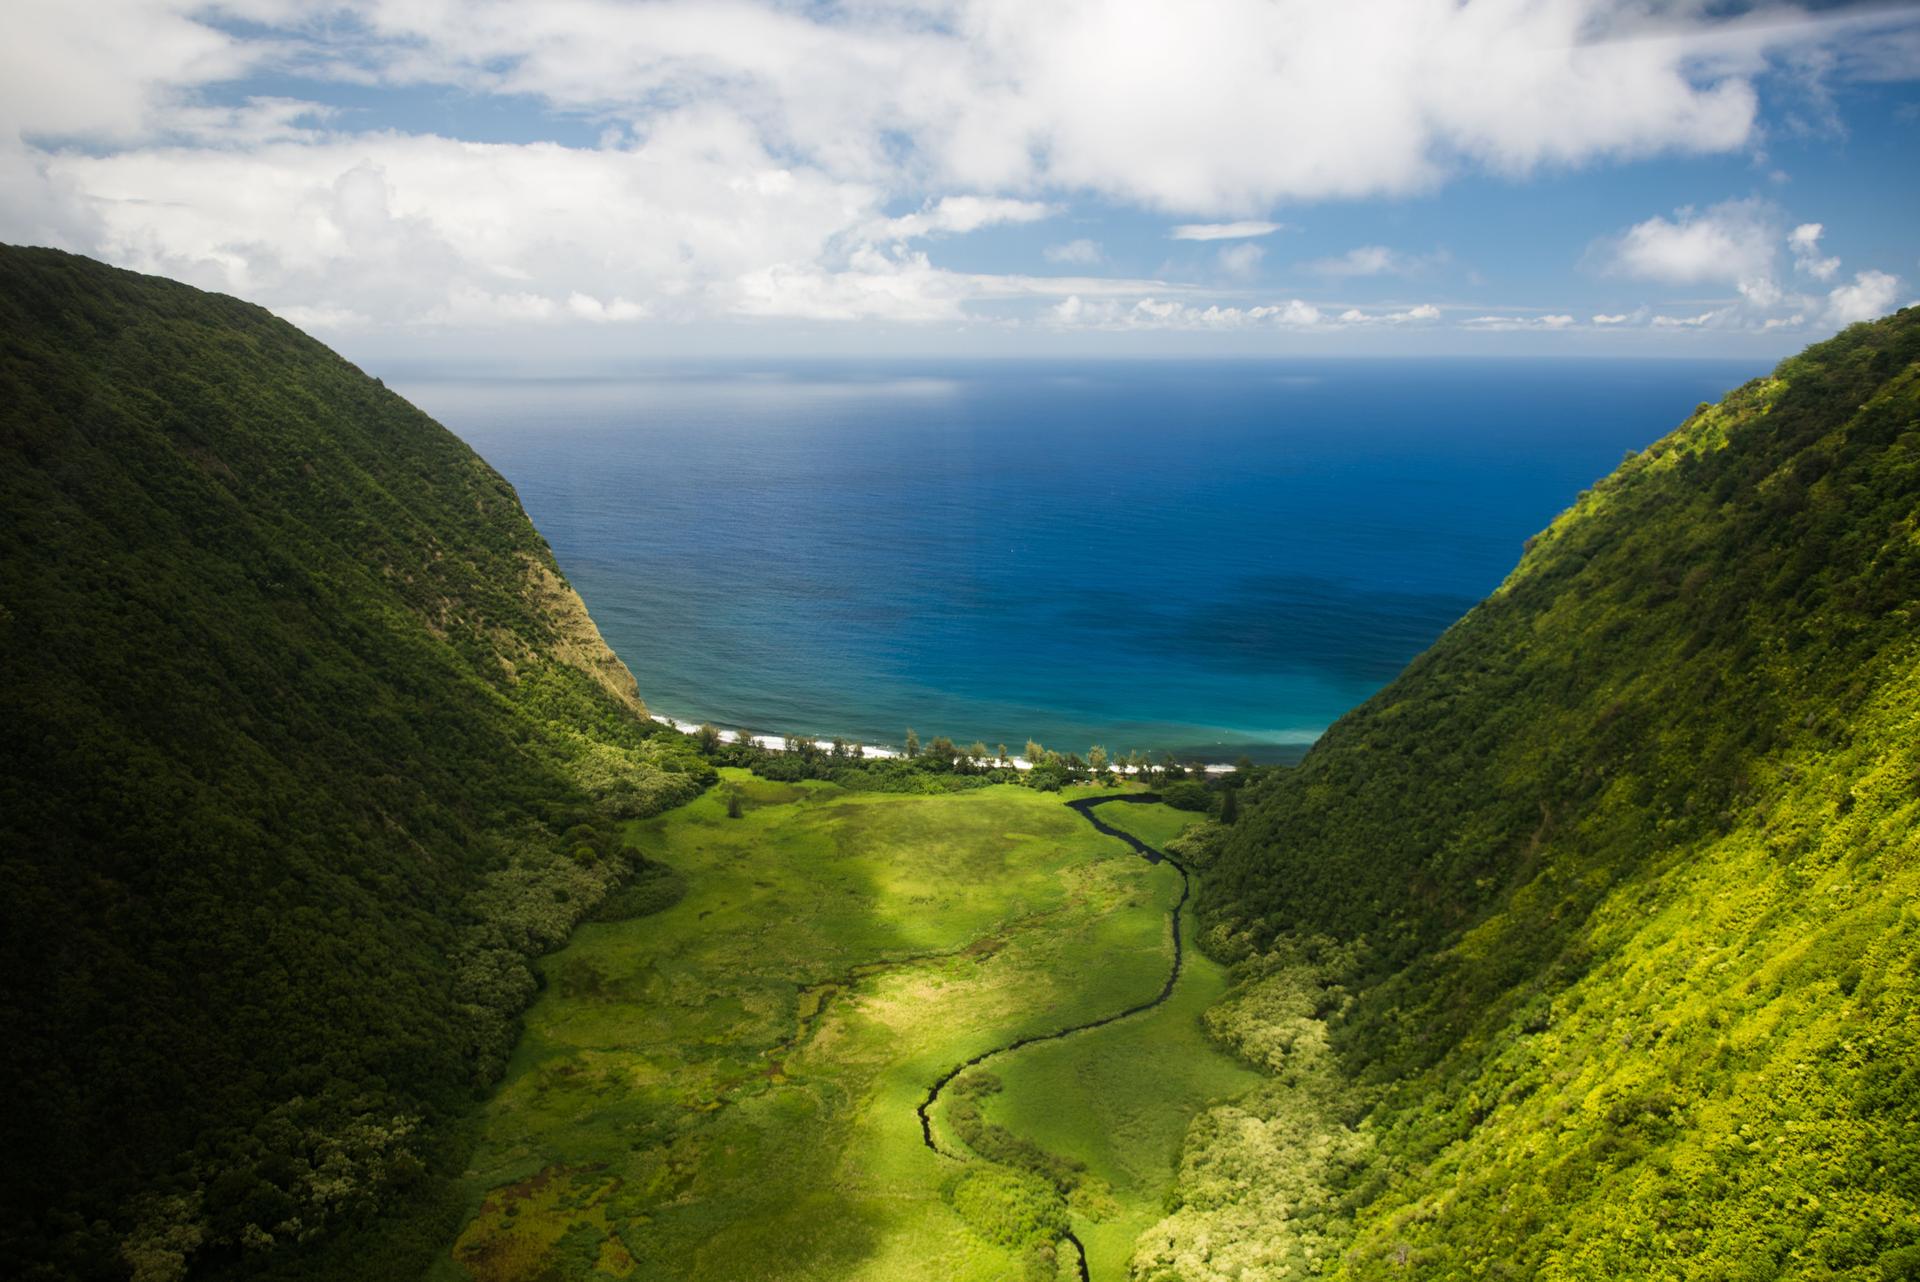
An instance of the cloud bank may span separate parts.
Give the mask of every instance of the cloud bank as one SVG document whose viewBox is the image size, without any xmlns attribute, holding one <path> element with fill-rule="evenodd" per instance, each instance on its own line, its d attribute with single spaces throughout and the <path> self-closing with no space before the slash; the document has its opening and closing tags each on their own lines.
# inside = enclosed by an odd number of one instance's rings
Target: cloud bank
<svg viewBox="0 0 1920 1282">
<path fill-rule="evenodd" d="M 342 0 L 321 10 L 289 0 L 98 0 L 90 5 L 16 0 L 0 55 L 0 238 L 60 245 L 257 299 L 315 326 L 350 327 L 656 322 L 733 317 L 953 321 L 1005 300 L 1137 296 L 1121 310 L 1216 325 L 1269 324 L 1298 301 L 1179 311 L 1163 281 L 1085 282 L 949 270 L 934 260 L 945 240 L 1050 220 L 1082 200 L 1167 217 L 1174 240 L 1249 242 L 1280 230 L 1276 207 L 1432 191 L 1465 172 L 1513 177 L 1650 156 L 1738 152 L 1756 144 L 1760 80 L 1770 66 L 1820 55 L 1860 76 L 1911 76 L 1900 42 L 1916 24 L 1898 12 L 1813 16 L 1782 8 L 1741 20 L 1620 0 L 1385 0 L 1359 7 L 1300 0 L 1056 0 L 835 0 L 803 7 L 766 0 L 581 0 L 532 6 L 499 0 Z M 1635 225 L 1617 246 L 1624 274 L 1656 281 L 1732 281 L 1754 306 L 1767 287 L 1787 298 L 1765 212 L 1723 206 Z M 341 106 L 359 94 L 460 94 L 544 135 L 462 137 Z M 1796 272 L 1824 283 L 1839 271 L 1810 222 L 1792 231 Z M 1393 274 L 1407 263 L 1375 245 L 1322 265 L 1328 278 Z M 1851 315 L 1886 291 L 1865 273 L 1818 299 L 1822 316 Z M 1082 237 L 1034 255 L 1058 266 L 1103 263 L 1101 247 Z M 1211 258 L 1212 269 L 1243 283 L 1262 268 L 1252 244 Z"/>
<path fill-rule="evenodd" d="M 1660 328 L 1798 329 L 1811 323 L 1830 330 L 1885 314 L 1896 306 L 1901 281 L 1891 273 L 1870 269 L 1856 273 L 1852 283 L 1833 287 L 1823 295 L 1801 292 L 1782 276 L 1781 257 L 1790 254 L 1795 271 L 1821 282 L 1831 280 L 1841 268 L 1841 259 L 1819 255 L 1823 225 L 1809 222 L 1786 230 L 1780 211 L 1768 202 L 1749 199 L 1725 202 L 1704 210 L 1684 209 L 1643 221 L 1597 247 L 1611 272 L 1637 279 L 1673 284 L 1713 284 L 1731 286 L 1738 296 L 1724 305 L 1688 315 L 1649 315 L 1648 323 Z M 1595 316 L 1595 324 L 1618 324 L 1631 318 Z"/>
</svg>

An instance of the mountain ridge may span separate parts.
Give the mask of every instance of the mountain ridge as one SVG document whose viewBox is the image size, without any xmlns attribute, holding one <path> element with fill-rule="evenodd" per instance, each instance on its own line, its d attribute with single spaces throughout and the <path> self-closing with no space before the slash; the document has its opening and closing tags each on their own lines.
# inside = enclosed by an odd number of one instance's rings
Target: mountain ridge
<svg viewBox="0 0 1920 1282">
<path fill-rule="evenodd" d="M 1269 1277 L 1317 1258 L 1331 1275 L 1506 1273 L 1517 1276 L 1873 1276 L 1906 1264 L 1920 1191 L 1920 1088 L 1889 1065 L 1915 1053 L 1912 895 L 1920 809 L 1920 310 L 1911 309 L 1809 348 L 1629 458 L 1530 543 L 1515 573 L 1377 696 L 1341 720 L 1300 764 L 1248 790 L 1238 824 L 1207 839 L 1202 901 L 1207 944 L 1243 966 L 1245 987 L 1214 1014 L 1218 1035 L 1280 1071 L 1279 1086 L 1247 1109 L 1270 1134 L 1303 1125 L 1329 1157 L 1302 1164 L 1228 1138 L 1195 1146 L 1188 1201 L 1136 1263 L 1147 1278 Z M 1835 1161 L 1780 1177 L 1796 1196 L 1774 1205 L 1765 1175 L 1729 1156 L 1742 1124 L 1774 1145 L 1814 1142 Z M 1790 1120 L 1762 1084 L 1769 1074 L 1796 1080 L 1801 1116 Z M 1202 1261 L 1186 1244 L 1240 1224 L 1237 1247 Z M 1241 1198 L 1208 1175 L 1237 1153 L 1251 1172 Z M 1282 1191 L 1315 1212 L 1260 1228 Z M 1655 957 L 1681 978 L 1662 992 L 1643 987 Z M 1794 1068 L 1808 1046 L 1833 1063 L 1822 1075 Z M 1219 1117 L 1197 1134 L 1231 1136 Z M 1272 1050 L 1281 1031 L 1300 1059 Z"/>
<path fill-rule="evenodd" d="M 636 871 L 613 824 L 694 796 L 713 771 L 656 724 L 504 480 L 451 434 L 350 364 L 264 309 L 54 251 L 0 249 L 0 489 L 10 516 L 0 549 L 0 843 L 7 879 L 0 1017 L 12 1032 L 1 1182 L 10 1214 L 0 1248 L 13 1276 L 177 1276 L 189 1263 L 267 1273 L 398 1207 L 428 1206 L 457 1155 L 459 1121 L 502 1066 L 534 977 L 527 964 Z"/>
</svg>

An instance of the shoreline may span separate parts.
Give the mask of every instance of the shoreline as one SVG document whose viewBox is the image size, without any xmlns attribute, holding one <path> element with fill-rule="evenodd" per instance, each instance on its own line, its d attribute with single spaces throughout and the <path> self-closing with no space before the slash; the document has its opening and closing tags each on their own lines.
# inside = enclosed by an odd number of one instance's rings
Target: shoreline
<svg viewBox="0 0 1920 1282">
<path fill-rule="evenodd" d="M 768 734 L 750 734 L 750 739 L 755 746 L 767 751 L 784 752 L 789 738 L 809 742 L 823 751 L 831 748 L 833 740 Z M 901 750 L 887 746 L 858 743 L 852 745 L 864 760 L 895 760 L 906 756 Z M 648 714 L 650 720 L 669 726 L 683 734 L 694 734 L 703 723 L 690 722 L 650 710 Z M 1184 761 L 1179 763 L 1185 770 L 1196 770 L 1208 775 L 1221 775 L 1235 773 L 1234 764 L 1219 762 L 1200 763 Z M 1008 758 L 1009 767 L 1021 771 L 1031 770 L 1033 764 L 1022 756 L 1013 755 Z M 715 725 L 730 742 L 737 742 L 739 730 Z M 1127 775 L 1135 772 L 1133 767 L 1110 766 L 1113 774 Z M 994 765 L 999 766 L 999 758 L 989 758 Z"/>
</svg>

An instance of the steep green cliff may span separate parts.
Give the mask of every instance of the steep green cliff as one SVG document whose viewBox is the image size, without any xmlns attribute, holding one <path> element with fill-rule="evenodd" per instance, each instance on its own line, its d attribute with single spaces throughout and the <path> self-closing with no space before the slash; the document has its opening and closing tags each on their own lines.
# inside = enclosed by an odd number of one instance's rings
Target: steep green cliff
<svg viewBox="0 0 1920 1282">
<path fill-rule="evenodd" d="M 452 435 L 316 342 L 257 307 L 51 251 L 0 249 L 0 907 L 0 1055 L 8 1087 L 0 1125 L 0 1276 L 171 1278 L 184 1266 L 255 1273 L 320 1269 L 347 1227 L 430 1203 L 461 1147 L 453 1124 L 499 1071 L 534 981 L 525 959 L 555 943 L 633 870 L 611 824 L 688 799 L 712 775 L 703 762 L 648 722 L 631 678 L 601 639 L 507 484 Z"/>
<path fill-rule="evenodd" d="M 1210 947 L 1239 961 L 1242 987 L 1209 1017 L 1217 1034 L 1276 1073 L 1256 1096 L 1209 1116 L 1188 1140 L 1181 1206 L 1142 1244 L 1136 1271 L 1149 1278 L 1410 1277 L 1920 1277 L 1920 369 L 1920 310 L 1910 310 L 1819 345 L 1709 407 L 1597 486 L 1532 542 L 1511 578 L 1378 696 L 1337 724 L 1301 765 L 1249 790 L 1237 825 L 1203 844 Z"/>
</svg>

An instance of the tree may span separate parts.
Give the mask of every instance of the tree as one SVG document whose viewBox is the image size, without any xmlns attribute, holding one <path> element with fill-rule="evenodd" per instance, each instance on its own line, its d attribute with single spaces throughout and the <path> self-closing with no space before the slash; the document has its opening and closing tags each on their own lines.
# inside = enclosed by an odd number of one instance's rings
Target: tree
<svg viewBox="0 0 1920 1282">
<path fill-rule="evenodd" d="M 1205 785 L 1195 780 L 1179 780 L 1162 789 L 1161 796 L 1165 803 L 1177 809 L 1203 813 L 1210 809 L 1212 799 Z"/>
<path fill-rule="evenodd" d="M 913 728 L 908 727 L 906 731 L 905 744 L 905 756 L 910 759 L 918 756 L 920 752 L 920 740 Z"/>
<path fill-rule="evenodd" d="M 1001 743 L 997 745 L 997 760 L 1000 765 L 1005 766 L 1011 763 L 1008 750 L 1006 743 Z"/>
<path fill-rule="evenodd" d="M 728 794 L 726 816 L 731 819 L 738 819 L 743 817 L 743 806 L 740 792 L 736 789 L 729 789 Z"/>
<path fill-rule="evenodd" d="M 831 757 L 837 761 L 844 761 L 852 755 L 851 746 L 847 740 L 841 737 L 835 737 L 831 742 Z"/>
<path fill-rule="evenodd" d="M 1094 775 L 1101 775 L 1106 771 L 1108 764 L 1108 754 L 1102 745 L 1095 745 L 1090 748 L 1088 756 L 1088 766 Z"/>
<path fill-rule="evenodd" d="M 989 751 L 983 741 L 976 741 L 968 750 L 968 755 L 972 764 L 977 766 L 986 762 L 990 759 Z"/>
<path fill-rule="evenodd" d="M 1040 743 L 1030 738 L 1025 745 L 1025 759 L 1030 766 L 1037 766 L 1043 763 L 1046 752 Z"/>
<path fill-rule="evenodd" d="M 751 749 L 756 746 L 752 732 L 743 728 L 736 731 L 735 736 L 735 741 L 738 746 Z"/>
<path fill-rule="evenodd" d="M 1222 797 L 1219 820 L 1223 825 L 1232 825 L 1236 823 L 1238 817 L 1237 788 L 1229 787 L 1225 791 Z"/>
<path fill-rule="evenodd" d="M 721 742 L 720 731 L 710 723 L 702 723 L 694 733 L 695 744 L 699 751 L 710 756 L 719 748 Z"/>
</svg>

